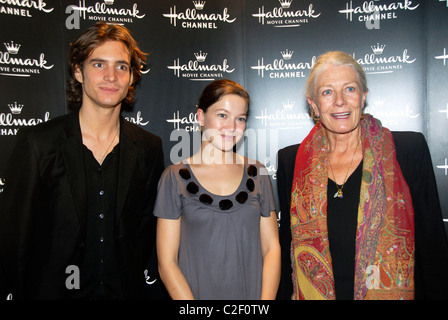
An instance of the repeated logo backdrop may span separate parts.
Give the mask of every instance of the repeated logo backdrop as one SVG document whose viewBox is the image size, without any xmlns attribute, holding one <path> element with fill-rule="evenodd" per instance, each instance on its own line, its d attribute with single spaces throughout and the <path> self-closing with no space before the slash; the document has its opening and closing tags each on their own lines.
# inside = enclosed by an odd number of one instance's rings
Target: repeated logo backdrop
<svg viewBox="0 0 448 320">
<path fill-rule="evenodd" d="M 144 51 L 149 54 L 133 111 L 123 114 L 127 119 L 163 138 L 166 166 L 190 155 L 198 148 L 199 131 L 196 122 L 195 107 L 202 88 L 213 79 L 229 78 L 241 83 L 250 93 L 252 101 L 247 133 L 237 151 L 265 163 L 276 186 L 276 153 L 279 148 L 302 141 L 313 125 L 308 113 L 304 92 L 306 79 L 317 56 L 329 50 L 343 50 L 353 55 L 367 72 L 369 90 L 367 112 L 371 113 L 392 130 L 409 130 L 423 132 L 429 143 L 443 208 L 445 226 L 448 231 L 448 165 L 447 127 L 448 123 L 448 18 L 448 0 L 363 1 L 359 0 L 156 0 L 68 0 L 20 1 L 0 0 L 0 193 L 11 181 L 4 181 L 5 166 L 18 132 L 23 126 L 31 126 L 69 112 L 65 98 L 65 85 L 67 78 L 67 55 L 70 42 L 85 29 L 98 21 L 123 24 L 131 30 Z M 155 266 L 149 265 L 148 284 L 157 284 L 157 275 L 151 273 Z M 191 147 L 187 149 L 179 147 L 181 139 L 189 139 Z"/>
</svg>

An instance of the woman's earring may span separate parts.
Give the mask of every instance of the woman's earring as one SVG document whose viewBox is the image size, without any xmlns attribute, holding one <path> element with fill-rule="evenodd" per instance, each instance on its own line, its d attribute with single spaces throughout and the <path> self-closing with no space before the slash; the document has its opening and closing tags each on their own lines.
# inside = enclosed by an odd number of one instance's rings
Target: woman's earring
<svg viewBox="0 0 448 320">
<path fill-rule="evenodd" d="M 313 117 L 312 117 L 315 122 L 316 122 L 316 126 L 319 126 L 321 122 L 320 117 L 321 116 L 314 114 L 316 113 L 313 113 Z"/>
</svg>

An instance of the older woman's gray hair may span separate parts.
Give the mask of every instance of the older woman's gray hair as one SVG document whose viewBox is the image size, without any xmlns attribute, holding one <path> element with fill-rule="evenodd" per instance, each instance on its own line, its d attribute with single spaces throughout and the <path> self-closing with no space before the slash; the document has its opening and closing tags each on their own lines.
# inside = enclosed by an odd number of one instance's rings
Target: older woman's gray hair
<svg viewBox="0 0 448 320">
<path fill-rule="evenodd" d="M 331 51 L 324 54 L 320 55 L 313 66 L 306 85 L 306 96 L 314 101 L 315 95 L 315 87 L 316 81 L 321 71 L 325 69 L 327 65 L 348 66 L 354 69 L 358 75 L 358 77 L 364 93 L 368 92 L 367 84 L 366 75 L 363 69 L 352 56 L 344 52 L 340 51 Z"/>
</svg>

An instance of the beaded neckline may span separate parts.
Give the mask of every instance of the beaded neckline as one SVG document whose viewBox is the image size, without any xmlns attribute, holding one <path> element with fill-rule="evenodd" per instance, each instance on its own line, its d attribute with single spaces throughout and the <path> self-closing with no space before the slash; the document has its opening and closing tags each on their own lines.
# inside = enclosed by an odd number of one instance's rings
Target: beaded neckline
<svg viewBox="0 0 448 320">
<path fill-rule="evenodd" d="M 255 191 L 255 183 L 253 179 L 258 175 L 258 169 L 253 165 L 248 166 L 243 175 L 243 179 L 238 188 L 232 195 L 224 196 L 215 195 L 210 193 L 202 187 L 205 191 L 200 192 L 199 182 L 192 172 L 188 164 L 186 164 L 186 167 L 179 169 L 179 175 L 186 183 L 186 189 L 188 193 L 194 196 L 198 196 L 200 202 L 206 205 L 213 205 L 216 201 L 212 198 L 223 198 L 217 204 L 220 209 L 224 211 L 231 209 L 234 205 L 235 201 L 240 204 L 244 204 L 247 200 L 249 196 L 249 193 Z M 239 190 L 246 179 L 245 186 L 245 190 Z"/>
</svg>

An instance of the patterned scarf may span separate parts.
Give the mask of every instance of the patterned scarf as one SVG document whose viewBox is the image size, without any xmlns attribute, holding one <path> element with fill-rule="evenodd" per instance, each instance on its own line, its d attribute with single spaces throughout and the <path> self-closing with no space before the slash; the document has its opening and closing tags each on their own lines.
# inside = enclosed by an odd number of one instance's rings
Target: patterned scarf
<svg viewBox="0 0 448 320">
<path fill-rule="evenodd" d="M 391 132 L 370 115 L 366 114 L 361 122 L 363 142 L 363 169 L 357 222 L 355 268 L 354 299 L 414 299 L 414 214 L 409 190 L 396 159 L 395 148 Z M 327 226 L 327 184 L 328 180 L 327 165 L 328 142 L 322 125 L 318 123 L 300 145 L 296 159 L 291 200 L 291 221 L 292 241 L 291 252 L 294 289 L 292 299 L 336 299 Z"/>
</svg>

